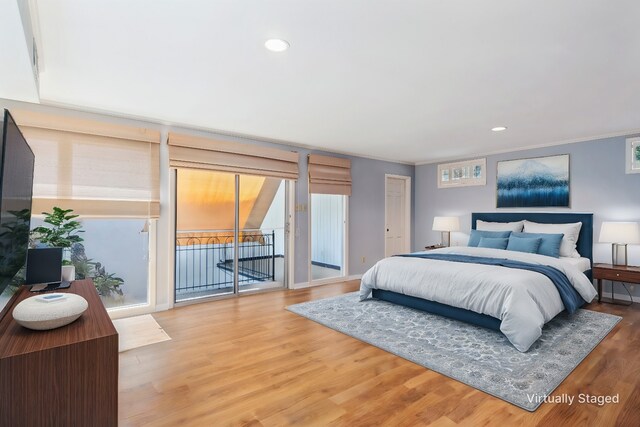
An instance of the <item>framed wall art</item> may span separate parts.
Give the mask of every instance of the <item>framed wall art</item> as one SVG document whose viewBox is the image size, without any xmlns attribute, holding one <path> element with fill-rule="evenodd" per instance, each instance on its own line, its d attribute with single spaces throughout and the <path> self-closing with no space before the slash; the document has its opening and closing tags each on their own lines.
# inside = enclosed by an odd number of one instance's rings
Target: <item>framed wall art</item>
<svg viewBox="0 0 640 427">
<path fill-rule="evenodd" d="M 570 187 L 569 154 L 552 156 L 503 161 L 498 162 L 497 169 L 497 208 L 559 207 L 570 207 Z"/>
<path fill-rule="evenodd" d="M 626 141 L 626 174 L 635 173 L 640 173 L 640 136 L 635 138 L 628 138 Z"/>
<path fill-rule="evenodd" d="M 444 188 L 470 186 L 486 185 L 486 158 L 443 164 L 438 165 L 437 171 L 438 175 L 438 188 Z"/>
</svg>

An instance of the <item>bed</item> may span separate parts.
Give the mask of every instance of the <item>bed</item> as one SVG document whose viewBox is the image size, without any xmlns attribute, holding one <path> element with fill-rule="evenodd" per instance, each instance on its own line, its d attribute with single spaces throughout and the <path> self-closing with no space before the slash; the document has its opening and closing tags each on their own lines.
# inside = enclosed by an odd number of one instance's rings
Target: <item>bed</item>
<svg viewBox="0 0 640 427">
<path fill-rule="evenodd" d="M 501 331 L 519 351 L 525 352 L 540 337 L 543 325 L 564 310 L 571 312 L 584 303 L 592 301 L 597 294 L 591 282 L 593 231 L 593 214 L 571 213 L 501 213 L 472 213 L 472 229 L 476 229 L 476 223 L 480 221 L 504 223 L 525 220 L 541 224 L 559 224 L 582 223 L 576 246 L 580 256 L 570 259 L 557 258 L 541 255 L 495 249 L 456 247 L 389 258 L 380 261 L 364 274 L 361 282 L 360 297 L 364 299 L 370 296 L 383 300 L 459 320 L 483 327 Z M 567 291 L 577 295 L 579 300 L 573 301 Z M 555 279 L 550 273 L 560 272 Z M 565 291 L 557 282 L 564 283 Z"/>
</svg>

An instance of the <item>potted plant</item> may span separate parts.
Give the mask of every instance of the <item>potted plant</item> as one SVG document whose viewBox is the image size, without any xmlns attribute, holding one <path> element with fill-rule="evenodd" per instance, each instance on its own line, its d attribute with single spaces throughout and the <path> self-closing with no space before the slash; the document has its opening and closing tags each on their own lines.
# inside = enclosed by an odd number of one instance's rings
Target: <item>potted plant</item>
<svg viewBox="0 0 640 427">
<path fill-rule="evenodd" d="M 80 279 L 89 278 L 91 277 L 99 295 L 107 300 L 111 298 L 115 299 L 124 297 L 124 293 L 120 286 L 124 285 L 124 280 L 112 273 L 108 273 L 103 265 L 99 262 L 95 262 L 87 257 L 85 251 L 83 244 L 77 243 L 72 246 L 71 251 L 71 260 L 76 270 L 76 277 Z"/>
<path fill-rule="evenodd" d="M 74 244 L 82 242 L 84 239 L 78 234 L 83 232 L 81 223 L 77 221 L 78 215 L 72 214 L 73 209 L 62 209 L 58 207 L 54 207 L 52 213 L 42 212 L 45 215 L 44 222 L 50 226 L 41 226 L 37 227 L 32 230 L 32 238 L 42 244 L 49 247 L 58 247 L 63 248 L 63 255 L 62 276 L 63 280 L 71 281 L 75 280 L 75 267 L 71 261 L 71 254 L 70 249 Z"/>
<path fill-rule="evenodd" d="M 31 234 L 32 240 L 48 247 L 64 247 L 64 253 L 62 271 L 63 280 L 73 281 L 77 278 L 80 279 L 91 278 L 100 296 L 104 298 L 124 298 L 124 293 L 121 288 L 124 284 L 124 280 L 112 273 L 108 273 L 103 265 L 99 262 L 95 262 L 87 257 L 80 233 L 84 233 L 81 222 L 77 221 L 78 215 L 72 214 L 73 210 L 54 207 L 52 213 L 42 212 L 45 216 L 44 221 L 47 225 L 34 228 Z"/>
</svg>

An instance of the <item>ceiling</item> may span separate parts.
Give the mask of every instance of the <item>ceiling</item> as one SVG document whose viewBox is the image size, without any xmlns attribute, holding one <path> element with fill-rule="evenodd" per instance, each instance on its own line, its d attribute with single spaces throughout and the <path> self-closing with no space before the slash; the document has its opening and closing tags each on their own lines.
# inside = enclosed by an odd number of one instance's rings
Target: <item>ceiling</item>
<svg viewBox="0 0 640 427">
<path fill-rule="evenodd" d="M 205 129 L 221 131 L 383 159 L 413 163 L 456 158 L 633 132 L 640 130 L 640 1 L 628 0 L 586 0 L 528 1 L 509 0 L 389 1 L 377 0 L 247 0 L 243 1 L 183 0 L 53 0 L 36 2 L 32 12 L 38 23 L 40 62 L 40 102 L 67 105 Z M 285 53 L 271 53 L 263 47 L 265 39 L 284 38 L 292 45 Z M 509 127 L 504 133 L 489 131 L 500 124 Z"/>
<path fill-rule="evenodd" d="M 26 2 L 21 2 L 20 7 L 17 1 L 0 1 L 0 97 L 11 99 L 17 99 L 28 102 L 38 102 L 38 96 L 37 83 L 32 65 L 32 54 L 31 45 L 27 42 L 34 38 L 26 36 L 31 33 L 28 8 L 24 8 Z"/>
</svg>

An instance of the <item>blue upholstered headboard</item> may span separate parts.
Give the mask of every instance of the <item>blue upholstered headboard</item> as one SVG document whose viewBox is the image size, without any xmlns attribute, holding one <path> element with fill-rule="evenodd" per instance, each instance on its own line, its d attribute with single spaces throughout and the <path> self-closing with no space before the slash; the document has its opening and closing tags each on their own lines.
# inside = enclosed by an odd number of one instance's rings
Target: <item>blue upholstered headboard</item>
<svg viewBox="0 0 640 427">
<path fill-rule="evenodd" d="M 489 213 L 472 213 L 472 229 L 476 229 L 476 221 L 479 220 L 491 222 L 511 222 L 523 220 L 527 220 L 539 223 L 571 223 L 582 222 L 582 226 L 580 232 L 577 244 L 577 249 L 581 256 L 591 260 L 591 265 L 593 265 L 593 214 L 589 213 L 569 213 L 521 212 L 491 212 Z M 584 273 L 589 277 L 591 277 L 590 271 Z"/>
</svg>

